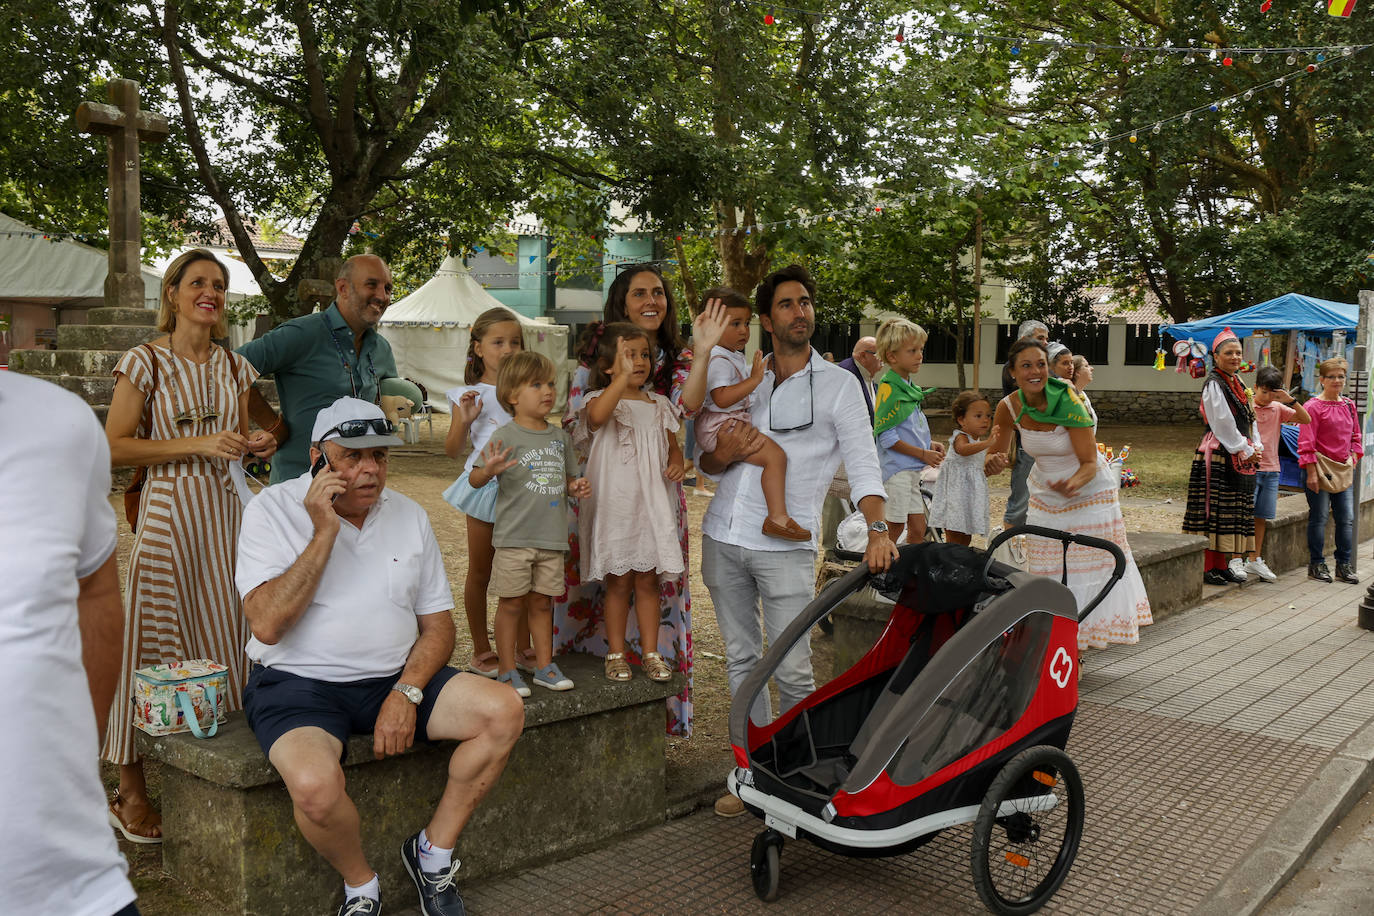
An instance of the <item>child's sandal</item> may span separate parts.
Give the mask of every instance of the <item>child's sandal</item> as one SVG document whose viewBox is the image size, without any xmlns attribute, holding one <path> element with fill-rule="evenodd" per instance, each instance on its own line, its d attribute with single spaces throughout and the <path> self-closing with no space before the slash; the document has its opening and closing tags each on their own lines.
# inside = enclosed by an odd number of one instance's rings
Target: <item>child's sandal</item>
<svg viewBox="0 0 1374 916">
<path fill-rule="evenodd" d="M 643 654 L 642 666 L 648 678 L 657 682 L 662 682 L 671 680 L 673 673 L 671 668 L 659 652 L 648 652 Z"/>
<path fill-rule="evenodd" d="M 632 673 L 623 651 L 616 653 L 608 653 L 605 658 L 604 671 L 608 680 L 624 682 L 632 679 Z"/>
</svg>

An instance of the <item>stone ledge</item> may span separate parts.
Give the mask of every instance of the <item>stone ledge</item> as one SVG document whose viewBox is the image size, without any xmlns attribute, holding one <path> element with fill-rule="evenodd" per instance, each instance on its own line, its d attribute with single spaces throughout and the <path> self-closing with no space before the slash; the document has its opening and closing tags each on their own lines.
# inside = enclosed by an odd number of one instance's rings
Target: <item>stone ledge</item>
<svg viewBox="0 0 1374 916">
<path fill-rule="evenodd" d="M 502 776 L 465 828 L 455 853 L 462 862 L 462 882 L 576 853 L 665 820 L 664 698 L 682 687 L 682 674 L 662 685 L 638 676 L 626 685 L 605 682 L 599 658 L 574 654 L 559 659 L 560 667 L 581 686 L 564 693 L 539 691 L 526 702 L 527 722 Z M 140 749 L 162 761 L 163 867 L 172 876 L 207 893 L 228 913 L 286 916 L 333 913 L 342 898 L 339 878 L 305 841 L 295 823 L 290 798 L 238 713 L 213 739 L 200 740 L 184 735 L 155 739 L 140 735 Z M 346 787 L 361 816 L 364 853 L 394 900 L 411 886 L 397 854 L 401 842 L 426 824 L 444 787 L 453 741 L 418 747 L 398 756 L 374 760 L 370 735 L 350 739 Z"/>
<path fill-rule="evenodd" d="M 137 733 L 136 738 L 140 753 L 193 776 L 225 787 L 242 789 L 282 783 L 278 773 L 264 755 L 242 715 L 231 715 L 214 739 L 198 739 L 188 733 L 158 737 Z M 659 683 L 638 675 L 629 683 L 613 684 L 605 679 L 600 658 L 579 654 L 559 657 L 560 668 L 579 685 L 571 691 L 555 692 L 532 686 L 533 695 L 525 701 L 525 731 L 565 720 L 589 716 L 639 704 L 665 700 L 681 689 L 682 675 L 669 682 Z M 348 742 L 346 769 L 374 762 L 372 736 L 355 734 Z M 435 745 L 416 745 L 399 756 L 426 753 Z"/>
<path fill-rule="evenodd" d="M 1190 535 L 1147 532 L 1133 532 L 1127 537 L 1151 602 L 1153 617 L 1157 621 L 1201 601 L 1203 553 L 1206 539 Z M 892 605 L 877 601 L 867 588 L 852 595 L 833 611 L 834 631 L 835 671 L 843 671 L 853 665 L 876 641 L 891 614 Z"/>
<path fill-rule="evenodd" d="M 1308 509 L 1306 499 L 1302 491 L 1281 490 L 1277 506 L 1277 517 L 1268 523 L 1263 553 L 1266 562 L 1277 573 L 1308 566 L 1309 558 L 1306 536 Z M 1362 494 L 1368 497 L 1361 505 L 1357 517 L 1356 544 L 1360 541 L 1359 532 L 1370 532 L 1374 526 L 1374 494 Z M 1334 520 L 1328 518 L 1325 540 L 1325 555 L 1331 564 L 1334 546 Z"/>
</svg>

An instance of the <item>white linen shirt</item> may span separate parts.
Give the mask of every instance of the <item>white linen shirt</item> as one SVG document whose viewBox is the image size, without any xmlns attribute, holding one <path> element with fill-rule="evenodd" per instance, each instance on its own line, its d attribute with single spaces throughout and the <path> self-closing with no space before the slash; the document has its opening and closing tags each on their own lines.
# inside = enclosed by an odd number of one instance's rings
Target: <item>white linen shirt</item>
<svg viewBox="0 0 1374 916">
<path fill-rule="evenodd" d="M 1204 384 L 1202 392 L 1202 403 L 1209 426 L 1216 437 L 1229 453 L 1239 455 L 1242 459 L 1250 457 L 1259 445 L 1257 432 L 1255 439 L 1248 439 L 1240 432 L 1219 381 L 1211 377 Z"/>
<path fill-rule="evenodd" d="M 275 645 L 268 645 L 251 636 L 245 651 L 253 661 L 297 675 L 326 681 L 341 682 L 396 675 L 401 671 L 418 636 L 416 617 L 451 610 L 454 605 L 439 547 L 424 509 L 403 494 L 385 489 L 360 528 L 340 518 L 340 528 L 314 596 L 303 614 Z M 303 502 L 312 478 L 309 473 L 265 489 L 245 508 L 239 540 L 235 582 L 242 597 L 263 583 L 282 575 L 299 557 L 313 536 L 314 528 Z"/>
<path fill-rule="evenodd" d="M 798 387 L 814 383 L 812 424 L 809 428 L 792 432 L 770 431 L 770 411 L 775 376 L 770 368 L 750 399 L 753 424 L 780 445 L 788 457 L 786 489 L 789 514 L 800 526 L 813 532 L 809 544 L 767 537 L 760 531 L 767 512 L 761 484 L 762 468 L 742 461 L 732 464 L 723 474 L 702 523 L 702 532 L 717 542 L 761 551 L 817 550 L 823 500 L 842 460 L 846 468 L 853 503 L 872 495 L 886 499 L 877 450 L 859 380 L 845 369 L 824 359 L 812 348 L 808 367 L 786 378 L 778 387 L 778 398 L 785 398 Z"/>
<path fill-rule="evenodd" d="M 133 901 L 135 894 L 107 819 L 105 790 L 100 782 L 96 720 L 83 661 L 78 604 L 79 580 L 99 571 L 117 547 L 117 528 L 109 497 L 111 474 L 108 440 L 89 406 L 73 394 L 50 383 L 13 372 L 0 372 L 0 428 L 10 432 L 0 443 L 0 504 L 4 511 L 0 529 L 0 698 L 0 731 L 12 745 L 0 758 L 0 822 L 7 836 L 0 844 L 0 876 L 4 876 L 0 910 L 7 914 L 60 914 L 64 916 L 109 916 Z"/>
</svg>

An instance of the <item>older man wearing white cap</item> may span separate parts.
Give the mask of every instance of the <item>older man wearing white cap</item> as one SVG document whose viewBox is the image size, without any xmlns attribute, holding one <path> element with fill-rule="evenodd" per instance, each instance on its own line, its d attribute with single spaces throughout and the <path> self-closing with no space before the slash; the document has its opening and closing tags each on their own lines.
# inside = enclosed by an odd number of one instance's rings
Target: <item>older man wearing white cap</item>
<svg viewBox="0 0 1374 916">
<path fill-rule="evenodd" d="M 429 825 L 402 844 L 401 857 L 418 890 L 425 916 L 457 916 L 465 911 L 454 881 L 459 864 L 451 854 L 464 824 L 499 777 L 523 725 L 523 705 L 515 693 L 504 686 L 446 666 L 454 646 L 453 602 L 439 549 L 424 509 L 402 494 L 385 491 L 389 446 L 402 444 L 378 406 L 346 396 L 319 412 L 312 429 L 309 473 L 265 489 L 244 511 L 235 576 L 252 634 L 246 650 L 253 663 L 243 702 L 250 727 L 287 786 L 302 835 L 343 876 L 345 891 L 339 916 L 374 916 L 381 912 L 379 881 L 362 850 L 359 814 L 346 792 L 342 763 L 350 734 L 372 732 L 377 758 L 402 752 L 416 740 L 460 740 L 448 764 L 448 782 Z"/>
</svg>

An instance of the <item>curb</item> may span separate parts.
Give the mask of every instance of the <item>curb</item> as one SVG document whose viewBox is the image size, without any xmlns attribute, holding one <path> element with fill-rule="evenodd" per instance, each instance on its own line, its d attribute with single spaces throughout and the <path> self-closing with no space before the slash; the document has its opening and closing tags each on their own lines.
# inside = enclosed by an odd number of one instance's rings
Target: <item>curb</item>
<svg viewBox="0 0 1374 916">
<path fill-rule="evenodd" d="M 1299 794 L 1267 827 L 1264 835 L 1225 876 L 1194 912 L 1198 916 L 1245 916 L 1256 913 L 1292 878 L 1374 783 L 1374 720 L 1367 723 L 1333 752 Z"/>
</svg>

